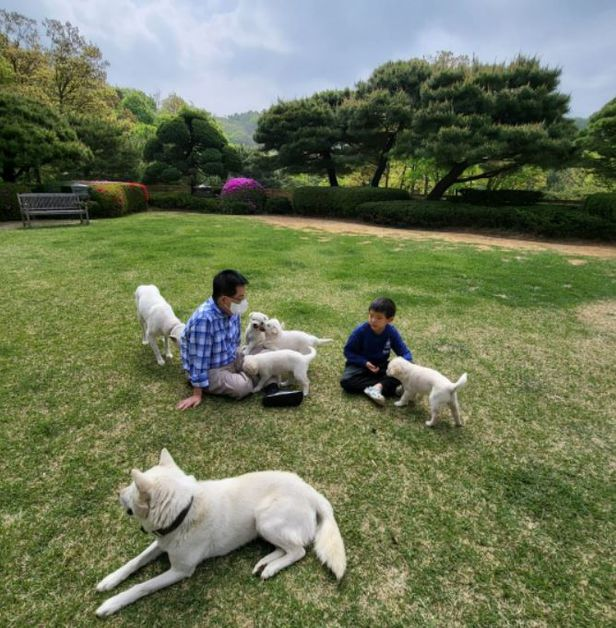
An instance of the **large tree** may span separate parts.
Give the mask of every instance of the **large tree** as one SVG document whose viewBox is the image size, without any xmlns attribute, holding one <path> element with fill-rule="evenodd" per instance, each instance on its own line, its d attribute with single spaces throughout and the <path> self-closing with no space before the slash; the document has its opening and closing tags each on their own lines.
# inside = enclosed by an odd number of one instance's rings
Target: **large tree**
<svg viewBox="0 0 616 628">
<path fill-rule="evenodd" d="M 414 114 L 420 102 L 420 89 L 431 73 L 429 62 L 422 60 L 388 62 L 375 70 L 367 81 L 358 83 L 354 94 L 343 103 L 342 112 L 344 117 L 345 135 L 346 140 L 359 158 L 375 167 L 369 184 L 377 188 L 387 167 L 391 154 L 401 133 L 411 126 Z"/>
<path fill-rule="evenodd" d="M 421 89 L 421 105 L 414 117 L 412 132 L 406 134 L 399 148 L 409 155 L 430 158 L 446 172 L 427 197 L 432 200 L 439 199 L 449 187 L 457 183 L 489 178 L 528 165 L 559 167 L 573 161 L 575 154 L 573 143 L 576 131 L 574 122 L 566 118 L 569 97 L 557 92 L 560 70 L 542 67 L 537 59 L 520 56 L 508 65 L 500 64 L 489 65 L 457 58 L 445 53 L 433 63 L 433 73 Z M 479 167 L 480 173 L 468 174 L 468 170 Z"/>
<path fill-rule="evenodd" d="M 46 166 L 64 167 L 68 164 L 84 162 L 92 158 L 90 150 L 79 141 L 73 129 L 50 107 L 39 102 L 21 95 L 0 91 L 0 167 L 3 181 L 14 182 L 29 175 L 39 180 L 41 169 Z"/>
<path fill-rule="evenodd" d="M 609 185 L 613 185 L 616 181 L 616 98 L 614 98 L 601 109 L 590 117 L 587 127 L 580 133 L 578 144 L 584 151 L 584 165 L 593 170 L 604 181 Z"/>
<path fill-rule="evenodd" d="M 318 93 L 309 98 L 286 101 L 281 101 L 266 111 L 260 116 L 254 138 L 264 153 L 274 152 L 277 166 L 288 172 L 326 173 L 331 186 L 338 186 L 338 174 L 344 166 L 344 156 L 347 146 L 344 141 L 344 135 L 340 114 L 340 106 L 349 95 L 349 90 L 336 91 L 332 90 Z"/>
<path fill-rule="evenodd" d="M 242 167 L 238 154 L 228 143 L 224 135 L 207 111 L 185 108 L 178 115 L 164 119 L 157 128 L 156 135 L 145 144 L 144 157 L 148 164 L 143 178 L 146 183 L 179 181 L 182 177 L 188 177 L 191 185 L 195 185 L 205 178 L 213 176 L 223 179 L 229 172 L 237 173 Z"/>
</svg>

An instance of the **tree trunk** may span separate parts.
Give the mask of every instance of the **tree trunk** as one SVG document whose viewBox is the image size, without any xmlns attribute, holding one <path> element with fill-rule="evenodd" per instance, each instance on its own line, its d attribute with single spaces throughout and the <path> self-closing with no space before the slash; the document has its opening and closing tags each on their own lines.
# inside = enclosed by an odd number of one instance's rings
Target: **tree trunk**
<svg viewBox="0 0 616 628">
<path fill-rule="evenodd" d="M 326 170 L 330 186 L 333 187 L 338 187 L 339 185 L 337 178 L 335 166 L 334 162 L 329 152 L 321 153 L 324 161 L 324 165 Z"/>
<path fill-rule="evenodd" d="M 17 177 L 15 168 L 12 162 L 3 162 L 2 174 L 2 178 L 4 182 L 15 183 Z"/>
<path fill-rule="evenodd" d="M 466 163 L 455 164 L 448 173 L 437 182 L 431 192 L 427 196 L 427 200 L 440 200 L 447 189 L 457 182 L 458 178 L 464 171 L 467 167 Z"/>
<path fill-rule="evenodd" d="M 395 142 L 396 134 L 392 134 L 388 139 L 383 149 L 380 154 L 375 171 L 370 184 L 371 187 L 378 187 L 382 176 L 388 164 L 388 155 Z"/>
</svg>

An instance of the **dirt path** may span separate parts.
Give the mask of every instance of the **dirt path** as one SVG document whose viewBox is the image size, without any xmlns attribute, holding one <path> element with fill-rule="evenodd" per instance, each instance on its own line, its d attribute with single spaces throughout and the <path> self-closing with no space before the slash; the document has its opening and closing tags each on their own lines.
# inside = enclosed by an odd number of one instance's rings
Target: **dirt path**
<svg viewBox="0 0 616 628">
<path fill-rule="evenodd" d="M 521 250 L 551 250 L 574 256 L 589 256 L 607 258 L 616 258 L 616 246 L 607 244 L 582 242 L 578 243 L 548 242 L 549 241 L 520 239 L 516 237 L 507 238 L 500 236 L 483 235 L 465 232 L 431 231 L 408 229 L 389 228 L 347 221 L 312 218 L 293 216 L 252 216 L 251 218 L 273 225 L 296 229 L 311 229 L 334 233 L 364 235 L 375 235 L 381 237 L 422 240 L 431 239 L 459 243 L 474 244 L 481 248 L 497 247 Z"/>
</svg>

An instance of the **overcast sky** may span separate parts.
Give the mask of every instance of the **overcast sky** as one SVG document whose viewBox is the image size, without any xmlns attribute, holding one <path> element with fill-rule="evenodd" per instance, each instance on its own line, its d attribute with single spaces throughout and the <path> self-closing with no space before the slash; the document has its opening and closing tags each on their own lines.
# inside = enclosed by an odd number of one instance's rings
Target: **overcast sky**
<svg viewBox="0 0 616 628">
<path fill-rule="evenodd" d="M 543 64 L 562 69 L 560 91 L 570 95 L 571 116 L 587 117 L 616 96 L 616 0 L 262 0 L 0 0 L 0 7 L 40 21 L 45 17 L 71 22 L 85 38 L 99 47 L 109 64 L 107 82 L 119 86 L 136 88 L 163 98 L 174 92 L 196 106 L 220 116 L 266 108 L 277 101 L 306 96 L 322 89 L 352 87 L 385 61 L 431 56 L 444 49 L 457 54 L 474 55 L 482 62 L 508 62 L 520 53 L 538 56 Z"/>
</svg>

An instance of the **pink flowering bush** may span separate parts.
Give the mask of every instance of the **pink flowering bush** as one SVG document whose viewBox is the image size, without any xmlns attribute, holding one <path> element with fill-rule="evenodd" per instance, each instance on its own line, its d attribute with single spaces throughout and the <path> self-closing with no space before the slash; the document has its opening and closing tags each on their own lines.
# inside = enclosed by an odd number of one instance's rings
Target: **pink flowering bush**
<svg viewBox="0 0 616 628">
<path fill-rule="evenodd" d="M 237 177 L 228 180 L 224 185 L 221 191 L 221 197 L 225 203 L 229 204 L 239 202 L 246 204 L 254 212 L 262 212 L 265 206 L 266 198 L 265 190 L 261 184 L 255 180 L 250 178 Z"/>
</svg>

